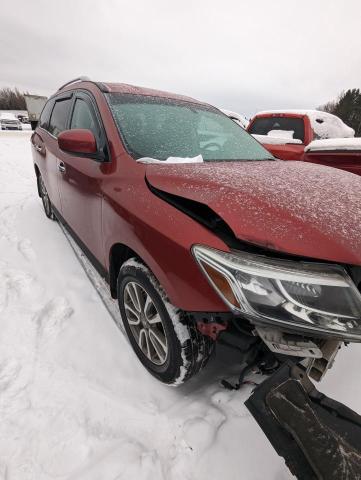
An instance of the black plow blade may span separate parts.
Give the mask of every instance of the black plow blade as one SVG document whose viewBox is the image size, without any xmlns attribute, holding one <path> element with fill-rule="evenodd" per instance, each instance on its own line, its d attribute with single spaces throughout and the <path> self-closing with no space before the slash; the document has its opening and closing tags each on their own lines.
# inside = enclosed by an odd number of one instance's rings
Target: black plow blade
<svg viewBox="0 0 361 480">
<path fill-rule="evenodd" d="M 284 458 L 289 469 L 299 480 L 361 480 L 361 417 L 349 408 L 338 402 L 329 398 L 318 391 L 306 375 L 304 369 L 286 362 L 280 369 L 259 386 L 255 390 L 245 404 L 268 438 L 279 455 Z"/>
</svg>

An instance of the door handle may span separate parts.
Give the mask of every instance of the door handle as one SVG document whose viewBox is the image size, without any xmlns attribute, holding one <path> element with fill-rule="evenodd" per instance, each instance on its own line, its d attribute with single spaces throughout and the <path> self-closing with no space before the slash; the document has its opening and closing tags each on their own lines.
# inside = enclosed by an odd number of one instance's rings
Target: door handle
<svg viewBox="0 0 361 480">
<path fill-rule="evenodd" d="M 66 169 L 64 162 L 60 161 L 62 162 L 59 162 L 58 166 L 58 170 L 62 173 L 65 173 Z"/>
</svg>

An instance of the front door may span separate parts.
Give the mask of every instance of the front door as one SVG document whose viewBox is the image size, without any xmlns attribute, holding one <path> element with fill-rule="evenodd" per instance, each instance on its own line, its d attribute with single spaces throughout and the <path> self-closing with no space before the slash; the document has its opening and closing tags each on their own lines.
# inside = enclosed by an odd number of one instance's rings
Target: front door
<svg viewBox="0 0 361 480">
<path fill-rule="evenodd" d="M 67 223 L 89 251 L 101 265 L 105 265 L 102 237 L 101 223 L 102 207 L 102 183 L 106 166 L 103 162 L 70 154 L 59 149 L 58 157 L 59 185 L 62 211 L 62 215 Z M 85 92 L 76 93 L 68 125 L 68 129 L 88 129 L 94 133 L 99 149 L 105 135 L 102 129 L 99 116 L 92 99 Z"/>
</svg>

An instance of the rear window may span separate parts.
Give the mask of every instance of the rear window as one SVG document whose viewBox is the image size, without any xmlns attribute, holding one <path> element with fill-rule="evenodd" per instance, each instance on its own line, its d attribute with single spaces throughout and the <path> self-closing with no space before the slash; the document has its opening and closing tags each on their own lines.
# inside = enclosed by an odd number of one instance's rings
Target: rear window
<svg viewBox="0 0 361 480">
<path fill-rule="evenodd" d="M 244 161 L 273 159 L 270 153 L 234 122 L 215 108 L 207 105 L 190 103 L 167 98 L 121 94 L 107 94 L 107 98 L 117 126 L 129 153 L 135 158 L 148 157 L 160 160 L 165 160 L 170 157 L 195 157 L 202 154 L 204 161 Z"/>
<path fill-rule="evenodd" d="M 56 101 L 50 118 L 48 131 L 56 137 L 63 131 L 65 130 L 67 123 L 70 108 L 72 99 L 68 98 L 70 99 L 58 100 Z"/>
<path fill-rule="evenodd" d="M 249 133 L 258 135 L 281 136 L 285 138 L 296 139 L 301 140 L 303 144 L 305 137 L 304 126 L 304 122 L 302 118 L 296 118 L 280 116 L 273 116 L 269 117 L 260 117 L 255 119 L 252 123 L 249 129 Z"/>
</svg>

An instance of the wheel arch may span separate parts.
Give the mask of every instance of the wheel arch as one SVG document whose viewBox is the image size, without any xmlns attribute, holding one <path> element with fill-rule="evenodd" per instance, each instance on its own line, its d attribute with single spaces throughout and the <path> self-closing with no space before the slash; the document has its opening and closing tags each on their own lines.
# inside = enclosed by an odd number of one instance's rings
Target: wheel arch
<svg viewBox="0 0 361 480">
<path fill-rule="evenodd" d="M 141 257 L 132 249 L 126 245 L 122 243 L 116 243 L 112 245 L 109 254 L 109 282 L 110 290 L 112 298 L 117 298 L 117 281 L 120 269 L 124 262 L 131 258 L 135 257 L 143 263 L 146 264 Z"/>
</svg>

